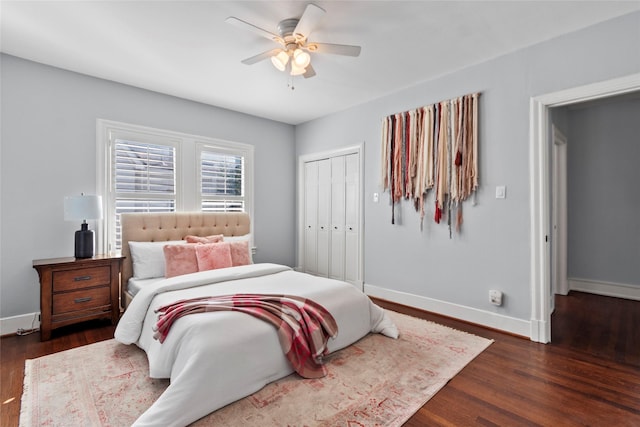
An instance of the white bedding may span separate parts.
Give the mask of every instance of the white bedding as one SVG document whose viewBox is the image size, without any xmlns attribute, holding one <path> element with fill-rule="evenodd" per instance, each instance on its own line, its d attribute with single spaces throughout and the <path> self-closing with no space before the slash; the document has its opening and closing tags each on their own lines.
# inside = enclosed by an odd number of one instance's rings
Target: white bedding
<svg viewBox="0 0 640 427">
<path fill-rule="evenodd" d="M 150 286 L 159 281 L 164 280 L 164 278 L 155 278 L 139 279 L 131 276 L 127 283 L 127 291 L 132 297 L 136 295 L 143 287 Z"/>
<path fill-rule="evenodd" d="M 267 384 L 293 372 L 280 346 L 276 329 L 266 322 L 240 312 L 223 312 L 192 314 L 176 320 L 163 344 L 153 339 L 152 328 L 158 318 L 153 309 L 179 299 L 240 293 L 292 294 L 312 299 L 325 307 L 335 318 L 339 329 L 338 336 L 327 343 L 330 352 L 346 347 L 371 332 L 378 332 L 395 338 L 399 333 L 382 308 L 372 303 L 367 296 L 348 283 L 295 272 L 291 268 L 275 264 L 252 264 L 244 266 L 200 272 L 166 279 L 141 289 L 127 309 L 120 321 L 115 333 L 116 340 L 125 344 L 136 344 L 147 352 L 150 376 L 154 378 L 170 378 L 170 385 L 155 403 L 136 421 L 135 426 L 184 426 L 232 402 L 255 392 Z"/>
</svg>

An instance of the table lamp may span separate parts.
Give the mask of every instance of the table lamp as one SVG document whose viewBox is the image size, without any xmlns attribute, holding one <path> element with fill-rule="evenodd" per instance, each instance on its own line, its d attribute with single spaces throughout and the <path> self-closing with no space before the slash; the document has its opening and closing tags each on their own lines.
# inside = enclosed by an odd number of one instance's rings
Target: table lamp
<svg viewBox="0 0 640 427">
<path fill-rule="evenodd" d="M 102 200 L 101 196 L 89 195 L 83 193 L 79 196 L 66 196 L 64 200 L 64 219 L 67 221 L 82 220 L 81 229 L 75 232 L 75 258 L 90 258 L 94 256 L 94 246 L 95 244 L 94 231 L 88 229 L 87 220 L 102 219 Z"/>
</svg>

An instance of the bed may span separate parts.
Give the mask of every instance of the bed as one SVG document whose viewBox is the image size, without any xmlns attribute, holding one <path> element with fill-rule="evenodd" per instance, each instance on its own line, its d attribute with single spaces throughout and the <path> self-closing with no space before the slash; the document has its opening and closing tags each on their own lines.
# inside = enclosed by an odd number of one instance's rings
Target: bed
<svg viewBox="0 0 640 427">
<path fill-rule="evenodd" d="M 115 337 L 120 343 L 137 345 L 147 353 L 151 378 L 170 378 L 170 384 L 154 404 L 138 418 L 134 426 L 185 426 L 230 403 L 254 393 L 269 383 L 291 374 L 293 370 L 281 347 L 276 329 L 270 324 L 244 313 L 231 311 L 191 314 L 176 320 L 163 343 L 153 337 L 153 327 L 157 320 L 156 308 L 184 299 L 243 293 L 297 295 L 317 302 L 329 311 L 338 325 L 338 335 L 328 341 L 328 351 L 333 352 L 350 345 L 371 332 L 397 337 L 398 331 L 383 309 L 372 303 L 368 297 L 348 283 L 297 272 L 286 266 L 267 263 L 252 263 L 190 273 L 167 278 L 157 277 L 132 292 L 128 283 L 135 278 L 134 270 L 140 271 L 140 253 L 135 261 L 130 249 L 138 242 L 159 242 L 155 246 L 174 243 L 188 236 L 208 236 L 223 234 L 223 240 L 251 240 L 250 216 L 242 213 L 158 213 L 154 214 L 122 214 L 122 253 L 127 257 L 123 267 L 122 296 L 126 309 L 116 329 Z"/>
</svg>

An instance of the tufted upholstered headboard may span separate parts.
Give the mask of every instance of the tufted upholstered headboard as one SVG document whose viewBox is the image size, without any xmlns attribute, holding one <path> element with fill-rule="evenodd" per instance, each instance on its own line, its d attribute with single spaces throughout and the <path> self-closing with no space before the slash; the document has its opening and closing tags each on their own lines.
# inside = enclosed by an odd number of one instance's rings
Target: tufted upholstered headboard
<svg viewBox="0 0 640 427">
<path fill-rule="evenodd" d="M 235 213 L 227 212 L 223 213 L 205 212 L 170 212 L 166 213 L 121 213 L 122 249 L 122 255 L 126 257 L 123 262 L 122 279 L 122 306 L 127 307 L 130 298 L 126 293 L 127 282 L 133 273 L 132 259 L 129 248 L 128 241 L 159 241 L 182 240 L 186 235 L 206 236 L 220 234 L 227 236 L 239 236 L 249 234 L 251 230 L 250 218 L 248 213 Z"/>
</svg>

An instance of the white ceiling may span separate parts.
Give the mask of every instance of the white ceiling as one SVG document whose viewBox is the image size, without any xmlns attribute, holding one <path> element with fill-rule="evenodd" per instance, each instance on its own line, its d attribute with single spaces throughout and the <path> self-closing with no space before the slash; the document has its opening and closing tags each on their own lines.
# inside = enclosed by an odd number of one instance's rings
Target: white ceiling
<svg viewBox="0 0 640 427">
<path fill-rule="evenodd" d="M 226 17 L 234 16 L 276 33 L 279 20 L 301 16 L 308 1 L 2 1 L 0 5 L 1 27 L 0 49 L 4 53 L 65 69 L 291 124 L 297 124 L 351 107 L 450 72 L 621 15 L 640 10 L 639 1 L 313 1 L 327 13 L 308 39 L 319 42 L 361 45 L 363 50 L 358 58 L 312 53 L 312 63 L 317 73 L 312 79 L 297 77 L 293 80 L 295 91 L 288 88 L 290 80 L 286 74 L 275 69 L 268 60 L 249 66 L 242 64 L 241 60 L 278 46 L 274 42 L 226 23 Z"/>
</svg>

